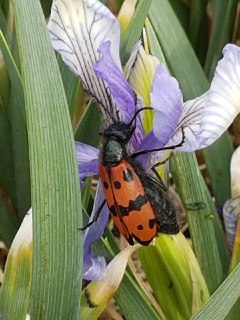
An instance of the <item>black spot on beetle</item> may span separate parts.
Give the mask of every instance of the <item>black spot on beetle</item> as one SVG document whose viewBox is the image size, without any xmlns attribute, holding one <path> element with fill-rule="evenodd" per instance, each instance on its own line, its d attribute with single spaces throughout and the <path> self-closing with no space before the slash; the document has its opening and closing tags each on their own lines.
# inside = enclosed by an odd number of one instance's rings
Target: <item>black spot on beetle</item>
<svg viewBox="0 0 240 320">
<path fill-rule="evenodd" d="M 121 183 L 119 181 L 115 181 L 114 183 L 114 187 L 117 189 L 121 189 Z"/>
<path fill-rule="evenodd" d="M 149 222 L 149 228 L 152 229 L 153 229 L 156 223 L 156 220 L 154 219 L 150 219 Z"/>
<path fill-rule="evenodd" d="M 109 187 L 108 183 L 105 181 L 103 183 L 104 189 L 108 189 Z"/>
</svg>

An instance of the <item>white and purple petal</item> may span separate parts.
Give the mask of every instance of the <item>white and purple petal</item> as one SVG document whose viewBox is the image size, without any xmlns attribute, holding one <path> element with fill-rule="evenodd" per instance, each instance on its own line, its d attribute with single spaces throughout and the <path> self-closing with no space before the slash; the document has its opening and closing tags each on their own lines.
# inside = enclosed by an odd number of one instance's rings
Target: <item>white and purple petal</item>
<svg viewBox="0 0 240 320">
<path fill-rule="evenodd" d="M 182 147 L 177 148 L 177 151 L 182 151 L 189 152 L 197 150 L 204 147 L 200 145 L 198 137 L 201 127 L 202 114 L 207 98 L 207 92 L 198 98 L 190 100 L 184 103 L 183 109 L 178 123 L 177 128 L 173 136 L 166 145 L 170 146 L 177 145 L 182 140 L 183 136 L 184 131 L 184 142 Z"/>
<path fill-rule="evenodd" d="M 76 158 L 79 172 L 80 180 L 88 176 L 92 176 L 96 174 L 98 174 L 99 150 L 96 148 L 92 146 L 79 142 L 75 142 L 75 144 Z"/>
<path fill-rule="evenodd" d="M 201 96 L 195 99 L 186 102 L 183 109 L 177 129 L 173 138 L 170 142 L 170 144 L 174 144 L 177 139 L 178 141 L 181 134 L 182 134 L 180 128 L 184 128 L 185 136 L 185 144 L 177 150 L 186 151 L 194 151 L 209 146 L 219 138 L 227 129 L 240 111 L 240 48 L 234 45 L 227 45 L 223 50 L 224 57 L 219 61 L 209 90 Z"/>
<path fill-rule="evenodd" d="M 119 55 L 120 30 L 118 22 L 114 15 L 99 1 L 95 0 L 54 0 L 48 25 L 48 29 L 53 48 L 60 53 L 63 60 L 68 66 L 81 80 L 85 89 L 91 93 L 94 98 L 98 101 L 102 112 L 105 116 L 111 118 L 116 117 L 116 109 L 115 102 L 106 84 L 97 76 L 93 70 L 93 66 L 100 57 L 98 50 L 102 43 L 107 41 L 111 41 L 111 54 L 116 64 L 121 67 Z"/>
<path fill-rule="evenodd" d="M 94 64 L 94 70 L 97 76 L 103 80 L 108 86 L 109 90 L 117 104 L 119 110 L 121 115 L 121 120 L 125 122 L 129 121 L 132 117 L 135 110 L 136 98 L 134 93 L 131 87 L 128 83 L 124 76 L 122 71 L 112 58 L 110 49 L 111 47 L 111 41 L 107 41 L 102 43 L 98 50 L 101 56 L 100 60 Z"/>
<path fill-rule="evenodd" d="M 224 58 L 220 60 L 217 66 L 214 77 L 212 81 L 211 86 L 208 92 L 207 102 L 202 114 L 201 129 L 198 138 L 201 144 L 206 146 L 212 144 L 230 125 L 240 111 L 240 48 L 234 45 L 227 45 L 223 50 Z"/>
<path fill-rule="evenodd" d="M 83 273 L 83 278 L 86 280 L 96 280 L 101 279 L 104 275 L 106 264 L 104 257 L 98 257 L 93 254 L 91 247 L 102 235 L 109 218 L 109 210 L 106 204 L 105 204 L 102 209 L 98 218 L 96 222 L 95 222 L 88 228 L 86 230 L 84 234 L 84 242 Z M 100 207 L 105 199 L 102 188 L 101 182 L 99 182 L 92 211 L 89 221 L 93 220 L 99 207 Z"/>
</svg>

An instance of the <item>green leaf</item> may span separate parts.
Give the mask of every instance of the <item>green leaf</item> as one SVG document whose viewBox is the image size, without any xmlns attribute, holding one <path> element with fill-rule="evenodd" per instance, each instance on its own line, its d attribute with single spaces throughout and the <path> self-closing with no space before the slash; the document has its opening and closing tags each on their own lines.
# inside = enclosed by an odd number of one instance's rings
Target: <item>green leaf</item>
<svg viewBox="0 0 240 320">
<path fill-rule="evenodd" d="M 167 319 L 172 320 L 176 320 L 176 309 L 178 314 L 177 319 L 189 319 L 191 315 L 192 301 L 192 285 L 189 267 L 186 259 L 181 251 L 176 247 L 176 243 L 171 236 L 161 235 L 156 240 L 156 242 L 154 246 L 143 247 L 139 249 L 139 253 L 142 266 L 156 298 L 164 313 Z"/>
<path fill-rule="evenodd" d="M 1 240 L 3 240 L 7 247 L 11 247 L 10 246 L 18 228 L 19 222 L 18 224 L 17 218 L 13 216 L 13 212 L 11 212 L 11 210 L 7 202 L 9 200 L 1 194 L 0 195 L 0 213 L 1 211 L 0 218 L 0 236 Z"/>
<path fill-rule="evenodd" d="M 163 52 L 169 68 L 172 73 L 177 79 L 184 94 L 184 99 L 191 99 L 201 94 L 208 89 L 209 84 L 205 75 L 187 37 L 175 15 L 168 1 L 166 0 L 152 0 L 152 4 L 149 13 L 149 18 Z"/>
<path fill-rule="evenodd" d="M 191 319 L 192 320 L 212 319 L 221 320 L 225 319 L 228 314 L 233 307 L 235 303 L 240 296 L 240 288 L 239 284 L 240 280 L 240 264 L 239 264 L 213 294 L 208 301 Z M 235 313 L 235 316 L 239 317 L 239 313 L 237 316 Z"/>
<path fill-rule="evenodd" d="M 26 128 L 26 122 L 24 108 L 24 98 L 23 93 L 22 80 L 15 62 L 4 38 L 2 33 L 0 31 L 0 45 L 11 82 L 11 88 L 9 100 L 8 113 L 9 120 L 11 124 L 11 135 L 13 154 L 14 175 L 10 175 L 14 181 L 15 192 L 15 198 L 13 199 L 19 219 L 22 220 L 31 205 L 30 194 L 30 176 L 29 161 L 28 146 Z"/>
<path fill-rule="evenodd" d="M 1 156 L 0 167 L 0 183 L 1 183 L 0 187 L 4 189 L 4 193 L 11 199 L 14 204 L 15 202 L 15 195 L 14 182 L 12 174 L 14 171 L 13 157 L 13 153 L 11 141 L 11 128 L 8 117 L 7 112 L 7 106 L 9 98 L 10 86 L 9 81 L 9 77 L 6 68 L 2 65 L 0 69 L 0 82 L 1 86 L 0 103 L 0 152 Z M 8 48 L 4 37 L 2 32 L 0 30 L 0 49 L 4 55 L 6 49 Z"/>
<path fill-rule="evenodd" d="M 5 38 L 8 45 L 10 45 L 11 41 L 11 36 L 9 32 L 7 23 L 6 18 L 4 14 L 4 8 L 3 10 L 0 6 L 0 29 L 4 35 Z"/>
<path fill-rule="evenodd" d="M 186 33 L 188 32 L 189 18 L 189 9 L 187 5 L 182 1 L 176 0 L 169 0 L 169 2 L 171 5 L 175 13 L 178 18 L 178 19 Z"/>
<path fill-rule="evenodd" d="M 9 9 L 9 0 L 2 0 L 0 4 L 1 9 L 5 17 L 7 16 Z"/>
<path fill-rule="evenodd" d="M 140 38 L 144 24 L 146 16 L 147 16 L 149 9 L 152 0 L 139 0 L 135 11 L 127 30 L 123 36 L 122 37 L 120 47 L 120 54 L 121 60 L 123 65 L 125 65 L 130 55 L 133 48 L 136 43 Z"/>
<path fill-rule="evenodd" d="M 207 39 L 208 34 L 207 7 L 208 1 L 206 0 L 192 0 L 191 3 L 191 10 L 189 28 L 189 38 L 194 49 L 202 65 L 203 63 L 204 65 L 208 44 L 208 37 Z"/>
<path fill-rule="evenodd" d="M 79 80 L 70 70 L 63 62 L 59 54 L 58 57 L 59 67 L 64 87 L 67 100 L 69 108 L 69 110 L 71 118 L 73 117 L 75 106 L 76 100 L 80 85 L 80 81 Z"/>
<path fill-rule="evenodd" d="M 231 156 L 233 152 L 233 145 L 229 134 L 224 134 L 221 138 L 214 143 L 211 147 L 204 150 L 204 155 L 209 173 L 211 177 L 211 183 L 216 201 L 216 205 L 221 208 L 222 208 L 224 204 L 231 196 L 231 192 L 230 187 L 231 183 L 230 172 L 229 167 L 230 169 Z M 221 157 L 218 155 L 221 154 Z"/>
<path fill-rule="evenodd" d="M 74 134 L 75 140 L 88 144 L 95 146 L 98 146 L 100 139 L 100 135 L 98 134 L 98 130 L 100 126 L 101 120 L 102 119 L 101 114 L 95 101 L 91 100 L 88 104 L 88 105 L 79 122 L 75 130 Z"/>
<path fill-rule="evenodd" d="M 176 154 L 174 157 L 174 179 L 177 184 L 187 211 L 189 223 L 195 251 L 210 291 L 213 292 L 221 282 L 227 272 L 226 265 L 228 260 L 227 255 L 227 250 L 221 225 L 216 212 L 212 204 L 210 205 L 210 196 L 202 179 L 199 180 L 199 171 L 195 156 L 192 154 Z M 162 49 L 169 68 L 177 79 L 184 94 L 185 99 L 195 97 L 204 92 L 208 86 L 208 82 L 188 40 L 173 12 L 167 0 L 153 1 L 149 14 L 150 21 L 152 25 Z M 194 207 L 194 203 L 198 204 L 199 202 L 204 204 L 201 208 Z M 207 219 L 212 214 L 215 219 Z M 159 12 L 161 12 L 161 18 L 159 18 Z M 177 34 L 174 30 L 178 30 Z"/>
<path fill-rule="evenodd" d="M 74 148 L 73 136 L 66 98 L 56 59 L 47 32 L 44 17 L 39 1 L 16 0 L 12 1 L 16 19 L 16 27 L 23 83 L 29 145 L 29 151 L 31 174 L 31 184 L 33 219 L 33 269 L 31 297 L 31 317 L 35 319 L 76 319 L 78 314 L 81 283 L 81 269 L 82 241 L 81 236 L 77 228 L 81 223 L 80 190 Z"/>
<path fill-rule="evenodd" d="M 164 54 L 161 47 L 159 43 L 155 32 L 153 28 L 151 23 L 148 18 L 146 18 L 145 23 L 146 32 L 148 41 L 149 45 L 150 43 L 151 54 L 154 56 L 158 57 L 159 61 L 167 65 Z"/>
<path fill-rule="evenodd" d="M 220 1 L 216 0 L 212 0 L 212 11 L 213 13 L 212 30 L 206 60 L 204 69 L 210 80 L 213 76 L 214 72 L 217 62 L 221 57 L 222 49 L 226 43 L 231 42 L 232 38 L 232 33 L 234 26 L 234 19 L 236 15 L 237 10 L 238 0 L 224 0 Z"/>
<path fill-rule="evenodd" d="M 204 182 L 202 178 L 198 179 L 200 175 L 194 154 L 174 154 L 172 158 L 171 169 L 178 191 L 186 209 L 189 226 L 193 243 L 193 247 L 203 274 L 210 292 L 213 292 L 222 282 L 226 275 L 226 265 L 228 261 L 226 253 L 226 249 L 223 245 L 224 240 L 222 231 L 218 225 L 219 221 L 216 211 L 205 188 Z M 221 238 L 217 239 L 217 232 L 219 232 Z M 217 246 L 220 242 L 221 246 Z"/>
</svg>

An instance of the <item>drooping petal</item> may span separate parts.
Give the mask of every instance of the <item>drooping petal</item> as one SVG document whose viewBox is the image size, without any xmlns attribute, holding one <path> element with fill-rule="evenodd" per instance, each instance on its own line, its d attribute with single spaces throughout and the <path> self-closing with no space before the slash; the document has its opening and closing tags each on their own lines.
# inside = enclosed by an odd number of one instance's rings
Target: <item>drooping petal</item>
<svg viewBox="0 0 240 320">
<path fill-rule="evenodd" d="M 212 81 L 211 86 L 208 92 L 208 97 L 206 105 L 203 111 L 201 126 L 201 131 L 198 136 L 201 144 L 206 146 L 214 142 L 230 125 L 240 111 L 240 48 L 234 45 L 226 45 L 223 50 L 224 58 L 220 60 L 217 66 L 214 77 Z"/>
<path fill-rule="evenodd" d="M 116 117 L 116 109 L 115 102 L 105 82 L 99 79 L 93 70 L 93 64 L 100 59 L 98 49 L 102 43 L 108 40 L 111 42 L 111 54 L 116 64 L 120 67 L 119 49 L 120 33 L 119 24 L 114 16 L 100 1 L 94 0 L 54 0 L 53 3 L 48 28 L 52 44 L 55 50 L 61 54 L 63 60 L 74 73 L 81 79 L 85 89 L 91 93 L 100 104 L 101 110 L 106 117 Z"/>
<path fill-rule="evenodd" d="M 83 270 L 83 279 L 85 280 L 92 281 L 101 279 L 105 274 L 106 266 L 106 262 L 104 258 L 105 257 L 98 256 L 94 256 L 91 252 L 89 246 L 89 250 L 88 254 L 87 252 L 84 253 Z"/>
<path fill-rule="evenodd" d="M 98 166 L 99 150 L 96 148 L 92 146 L 79 142 L 75 142 L 75 146 L 77 163 L 78 166 L 80 179 L 82 179 L 87 176 L 91 176 L 97 174 L 98 172 Z"/>
<path fill-rule="evenodd" d="M 228 243 L 231 250 L 233 249 L 233 247 L 235 236 L 237 225 L 238 217 L 240 214 L 240 197 L 236 197 L 236 198 L 228 200 L 225 204 L 223 208 L 223 213 L 224 223 L 226 231 Z"/>
<path fill-rule="evenodd" d="M 176 80 L 176 79 L 170 76 L 167 71 L 163 64 L 157 66 L 153 79 L 151 93 L 151 106 L 154 110 L 153 127 L 153 132 L 155 136 L 159 141 L 159 146 L 164 145 L 168 142 L 173 135 L 176 129 L 182 109 L 183 105 L 183 100 L 182 93 Z"/>
<path fill-rule="evenodd" d="M 133 114 L 135 110 L 136 99 L 134 93 L 131 88 L 124 76 L 122 71 L 112 58 L 110 49 L 111 47 L 111 41 L 107 41 L 102 43 L 98 51 L 101 55 L 101 59 L 94 64 L 94 70 L 98 77 L 106 82 L 112 95 L 116 102 L 121 114 L 121 119 L 126 122 L 131 120 Z"/>
<path fill-rule="evenodd" d="M 96 280 L 101 279 L 104 275 L 106 264 L 104 257 L 98 257 L 92 254 L 91 247 L 102 235 L 105 227 L 107 223 L 109 216 L 109 210 L 106 205 L 104 205 L 96 222 L 95 222 L 87 229 L 84 234 L 84 257 L 83 262 L 84 260 L 83 271 L 83 278 L 86 280 Z M 99 182 L 95 198 L 93 209 L 89 221 L 93 220 L 97 210 L 101 205 L 105 198 L 103 192 L 101 182 Z"/>
<path fill-rule="evenodd" d="M 101 280 L 97 281 L 93 281 L 86 286 L 83 291 L 81 302 L 81 309 L 79 319 L 98 319 L 107 306 L 107 305 L 112 298 L 118 288 L 123 276 L 129 259 L 131 255 L 139 246 L 139 244 L 133 246 L 129 246 L 118 253 L 111 261 L 108 265 L 106 269 L 105 276 Z"/>
<path fill-rule="evenodd" d="M 230 167 L 231 177 L 231 194 L 232 198 L 238 197 L 240 194 L 240 146 L 238 146 L 232 155 Z"/>
<path fill-rule="evenodd" d="M 186 151 L 194 151 L 208 146 L 218 139 L 227 129 L 240 111 L 240 48 L 234 45 L 226 45 L 223 51 L 224 57 L 219 61 L 209 90 L 201 96 L 195 99 L 186 102 L 178 124 L 178 128 L 173 138 L 168 144 L 174 144 L 182 135 L 180 127 L 184 127 L 185 137 L 185 144 L 177 150 Z"/>
</svg>

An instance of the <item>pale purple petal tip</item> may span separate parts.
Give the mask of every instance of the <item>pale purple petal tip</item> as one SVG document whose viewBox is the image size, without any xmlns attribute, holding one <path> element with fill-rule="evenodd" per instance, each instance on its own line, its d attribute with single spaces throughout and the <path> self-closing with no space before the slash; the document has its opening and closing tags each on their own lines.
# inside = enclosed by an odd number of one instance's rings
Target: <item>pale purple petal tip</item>
<svg viewBox="0 0 240 320">
<path fill-rule="evenodd" d="M 223 208 L 223 215 L 227 238 L 230 250 L 232 251 L 236 232 L 238 217 L 240 213 L 240 197 L 236 197 L 238 198 L 231 199 L 226 202 Z"/>
<path fill-rule="evenodd" d="M 97 174 L 98 172 L 98 166 L 99 150 L 96 148 L 92 146 L 79 142 L 75 142 L 75 146 L 77 163 L 78 166 L 80 179 L 82 179 L 87 176 L 91 176 Z"/>
<path fill-rule="evenodd" d="M 88 255 L 88 263 L 86 262 L 86 258 L 84 258 L 83 271 L 83 278 L 84 280 L 93 281 L 102 279 L 104 277 L 106 270 L 106 262 L 104 258 L 99 256 L 96 257 Z"/>
<path fill-rule="evenodd" d="M 159 145 L 165 145 L 173 135 L 176 129 L 183 106 L 183 100 L 182 93 L 179 87 L 177 80 L 169 75 L 163 64 L 158 65 L 153 78 L 152 87 L 150 96 L 151 98 L 151 105 L 154 109 L 153 132 L 156 137 L 159 141 Z"/>
<path fill-rule="evenodd" d="M 105 261 L 103 257 L 96 257 L 92 254 L 91 247 L 102 235 L 109 218 L 109 208 L 105 205 L 102 210 L 96 222 L 95 222 L 85 231 L 84 236 L 84 259 L 83 257 L 84 265 L 84 279 L 93 280 L 100 279 L 104 275 L 103 271 L 106 265 Z M 96 194 L 93 209 L 89 221 L 92 221 L 98 209 L 104 200 L 104 196 L 102 188 L 101 182 L 99 182 Z M 90 279 L 89 276 L 93 277 Z"/>
<path fill-rule="evenodd" d="M 94 70 L 97 76 L 106 82 L 113 97 L 116 102 L 122 116 L 122 121 L 129 121 L 131 118 L 135 110 L 135 97 L 133 92 L 130 86 L 124 76 L 122 72 L 116 64 L 113 59 L 110 52 L 111 41 L 107 41 L 102 44 L 98 50 L 101 55 L 101 59 L 94 64 Z"/>
</svg>

